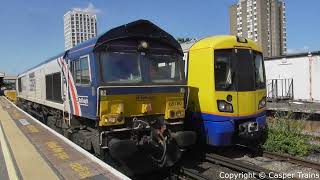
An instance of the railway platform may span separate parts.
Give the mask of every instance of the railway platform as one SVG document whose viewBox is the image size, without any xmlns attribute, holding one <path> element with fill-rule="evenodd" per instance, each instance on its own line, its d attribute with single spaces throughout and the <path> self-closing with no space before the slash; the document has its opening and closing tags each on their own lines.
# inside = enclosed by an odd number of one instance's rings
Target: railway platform
<svg viewBox="0 0 320 180">
<path fill-rule="evenodd" d="M 91 179 L 95 180 L 110 179 L 130 179 L 110 166 L 86 151 L 76 145 L 56 132 L 45 126 L 35 119 L 18 108 L 4 97 L 0 97 L 0 180 L 30 179 L 34 180 L 41 179 L 51 180 L 58 179 Z"/>
</svg>

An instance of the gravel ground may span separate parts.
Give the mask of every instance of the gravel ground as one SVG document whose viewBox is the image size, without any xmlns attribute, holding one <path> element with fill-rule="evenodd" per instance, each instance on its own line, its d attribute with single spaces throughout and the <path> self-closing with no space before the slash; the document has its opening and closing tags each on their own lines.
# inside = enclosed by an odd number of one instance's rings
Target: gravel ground
<svg viewBox="0 0 320 180">
<path fill-rule="evenodd" d="M 320 153 L 314 153 L 304 158 L 307 160 L 314 161 L 318 163 L 320 163 Z"/>
<path fill-rule="evenodd" d="M 320 179 L 320 171 L 314 169 L 303 167 L 298 165 L 283 161 L 277 161 L 269 158 L 258 156 L 253 156 L 251 151 L 251 153 L 244 149 L 238 148 L 235 149 L 231 148 L 222 148 L 224 149 L 207 150 L 206 153 L 215 153 L 247 163 L 252 165 L 256 165 L 263 168 L 267 169 L 274 173 L 274 174 L 269 175 L 274 177 L 277 176 L 287 177 L 289 179 L 293 177 L 301 179 L 309 179 L 311 180 L 316 179 Z M 239 178 L 231 177 L 229 176 L 231 175 L 235 176 L 241 174 L 228 168 L 218 165 L 212 164 L 207 162 L 202 158 L 195 158 L 200 156 L 195 154 L 191 154 L 185 159 L 189 159 L 186 163 L 186 168 L 188 168 L 196 170 L 200 173 L 212 179 L 256 179 L 254 178 L 246 178 L 243 176 Z M 320 163 L 320 152 L 316 153 L 304 158 L 307 160 L 311 160 Z M 275 173 L 280 172 L 279 175 Z M 190 159 L 191 156 L 194 159 Z"/>
<path fill-rule="evenodd" d="M 252 158 L 248 156 L 244 156 L 240 158 L 235 158 L 238 160 L 245 162 L 262 167 L 271 171 L 272 172 L 278 172 L 282 173 L 283 176 L 292 176 L 296 178 L 313 180 L 314 179 L 320 179 L 320 171 L 313 169 L 304 167 L 286 162 L 278 161 L 263 157 L 258 157 Z M 306 159 L 311 160 L 313 160 L 317 162 L 320 162 L 320 154 L 313 154 L 306 158 Z M 274 177 L 277 174 L 273 174 Z"/>
<path fill-rule="evenodd" d="M 215 179 L 231 179 L 244 180 L 248 180 L 255 179 L 257 178 L 251 178 L 247 175 L 242 173 L 237 172 L 225 167 L 219 165 L 213 164 L 207 162 L 203 162 L 199 164 L 198 164 L 191 169 L 197 170 L 200 173 L 209 178 L 214 180 Z M 249 177 L 250 178 L 247 178 L 245 177 Z"/>
</svg>

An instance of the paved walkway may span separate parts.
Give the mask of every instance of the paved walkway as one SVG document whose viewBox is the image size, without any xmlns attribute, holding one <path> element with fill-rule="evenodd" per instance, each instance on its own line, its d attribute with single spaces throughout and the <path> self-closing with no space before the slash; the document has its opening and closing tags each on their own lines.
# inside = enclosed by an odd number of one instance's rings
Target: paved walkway
<svg viewBox="0 0 320 180">
<path fill-rule="evenodd" d="M 126 179 L 127 177 L 100 161 L 91 156 L 86 154 L 81 148 L 73 147 L 63 139 L 60 138 L 49 130 L 36 122 L 7 101 L 4 97 L 0 97 L 0 180 L 4 180 L 8 179 L 13 180 L 17 179 L 36 180 L 75 179 Z"/>
</svg>

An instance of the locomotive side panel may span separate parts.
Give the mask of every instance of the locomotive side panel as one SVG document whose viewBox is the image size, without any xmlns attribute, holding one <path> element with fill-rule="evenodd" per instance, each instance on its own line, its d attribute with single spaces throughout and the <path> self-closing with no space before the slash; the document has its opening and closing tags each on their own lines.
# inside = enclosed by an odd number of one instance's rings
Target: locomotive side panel
<svg viewBox="0 0 320 180">
<path fill-rule="evenodd" d="M 61 69 L 59 65 L 56 60 L 52 60 L 30 70 L 21 75 L 18 76 L 18 98 L 42 105 L 46 106 L 60 110 L 64 110 L 64 105 L 62 100 L 63 92 L 62 76 Z M 54 88 L 53 84 L 57 85 L 57 83 L 59 84 L 58 88 Z"/>
</svg>

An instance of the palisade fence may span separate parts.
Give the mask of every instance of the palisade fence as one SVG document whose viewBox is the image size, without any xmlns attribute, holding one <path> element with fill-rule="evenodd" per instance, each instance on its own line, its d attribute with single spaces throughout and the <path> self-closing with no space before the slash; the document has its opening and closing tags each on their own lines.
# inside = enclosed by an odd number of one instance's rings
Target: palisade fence
<svg viewBox="0 0 320 180">
<path fill-rule="evenodd" d="M 294 93 L 293 92 L 293 79 L 291 78 L 287 79 L 273 79 L 267 80 L 267 100 L 270 101 L 289 100 L 293 100 Z"/>
</svg>

